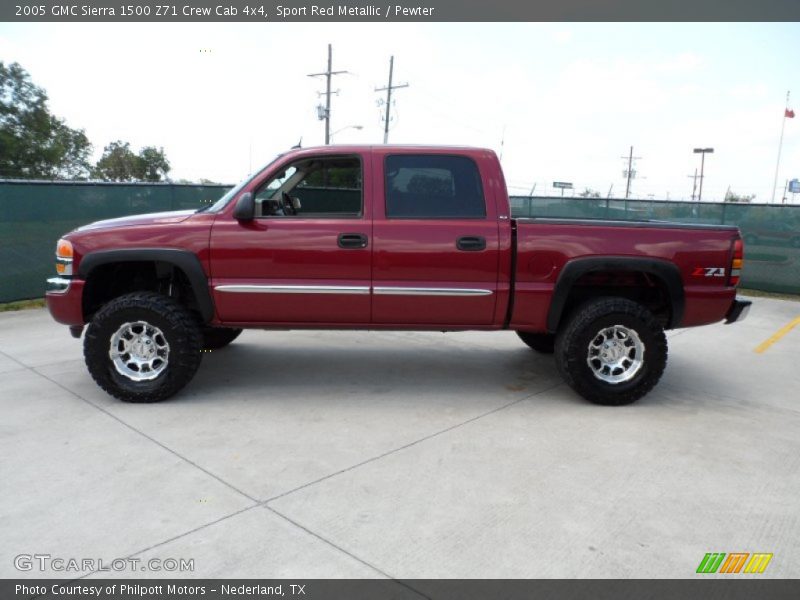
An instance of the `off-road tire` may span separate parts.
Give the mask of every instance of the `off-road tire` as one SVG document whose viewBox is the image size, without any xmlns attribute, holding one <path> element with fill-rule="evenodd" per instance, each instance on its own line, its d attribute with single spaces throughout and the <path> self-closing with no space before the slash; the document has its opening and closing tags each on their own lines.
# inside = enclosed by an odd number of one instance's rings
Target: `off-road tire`
<svg viewBox="0 0 800 600">
<path fill-rule="evenodd" d="M 97 384 L 110 395 L 127 402 L 142 403 L 162 401 L 172 396 L 188 384 L 195 374 L 201 362 L 202 335 L 193 315 L 173 299 L 153 292 L 134 292 L 116 298 L 110 301 L 95 314 L 87 329 L 84 341 L 84 356 L 89 372 Z M 157 378 L 147 381 L 135 381 L 126 377 L 117 371 L 110 356 L 110 347 L 112 336 L 126 322 L 145 321 L 159 328 L 169 345 L 169 352 L 167 365 Z"/>
<path fill-rule="evenodd" d="M 555 335 L 543 333 L 534 333 L 519 331 L 515 332 L 524 343 L 537 352 L 545 354 L 551 354 L 554 352 L 555 342 Z"/>
<path fill-rule="evenodd" d="M 202 329 L 203 345 L 203 350 L 215 350 L 223 348 L 232 342 L 242 333 L 242 329 L 234 328 L 212 327 L 207 327 Z"/>
<path fill-rule="evenodd" d="M 615 406 L 630 404 L 645 395 L 656 385 L 663 373 L 667 360 L 667 341 L 661 324 L 647 308 L 631 300 L 615 297 L 601 297 L 585 303 L 572 312 L 567 321 L 556 337 L 555 356 L 557 367 L 566 382 L 579 394 L 591 402 L 602 405 Z M 618 383 L 610 383 L 597 378 L 587 361 L 589 346 L 603 328 L 620 325 L 634 331 L 644 345 L 642 364 L 638 371 L 630 380 Z"/>
</svg>

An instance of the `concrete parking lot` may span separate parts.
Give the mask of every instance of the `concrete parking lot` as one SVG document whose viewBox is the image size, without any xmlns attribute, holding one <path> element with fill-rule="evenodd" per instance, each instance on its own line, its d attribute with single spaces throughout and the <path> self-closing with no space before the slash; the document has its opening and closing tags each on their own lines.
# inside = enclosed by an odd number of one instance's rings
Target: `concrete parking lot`
<svg viewBox="0 0 800 600">
<path fill-rule="evenodd" d="M 83 364 L 81 346 L 42 309 L 0 314 L 0 480 L 0 577 L 69 577 L 109 573 L 17 572 L 13 557 L 26 553 L 68 558 L 194 559 L 194 571 L 169 576 L 310 578 L 389 577 L 402 578 L 691 577 L 706 552 L 767 552 L 775 555 L 762 577 L 800 577 L 800 326 L 758 354 L 753 349 L 800 315 L 800 303 L 758 298 L 744 323 L 671 332 L 669 365 L 660 386 L 636 404 L 616 409 L 590 405 L 561 383 L 551 357 L 534 354 L 511 333 L 297 332 L 247 331 L 229 348 L 206 355 L 198 376 L 178 397 L 160 404 L 130 405 L 109 397 L 93 383 Z M 114 576 L 166 576 L 159 571 L 127 571 Z"/>
</svg>

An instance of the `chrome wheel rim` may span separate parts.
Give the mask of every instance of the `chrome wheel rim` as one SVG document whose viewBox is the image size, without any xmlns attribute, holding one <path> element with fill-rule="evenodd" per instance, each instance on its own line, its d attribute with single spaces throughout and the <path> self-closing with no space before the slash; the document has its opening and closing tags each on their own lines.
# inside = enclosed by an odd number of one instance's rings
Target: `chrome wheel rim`
<svg viewBox="0 0 800 600">
<path fill-rule="evenodd" d="M 144 321 L 123 323 L 111 337 L 109 355 L 117 372 L 132 381 L 148 381 L 156 378 L 167 368 L 170 348 L 165 336 L 160 329 Z"/>
<path fill-rule="evenodd" d="M 635 330 L 621 325 L 614 325 L 602 329 L 593 337 L 588 346 L 587 363 L 596 378 L 607 383 L 618 384 L 631 380 L 641 369 L 643 365 L 645 346 Z"/>
</svg>

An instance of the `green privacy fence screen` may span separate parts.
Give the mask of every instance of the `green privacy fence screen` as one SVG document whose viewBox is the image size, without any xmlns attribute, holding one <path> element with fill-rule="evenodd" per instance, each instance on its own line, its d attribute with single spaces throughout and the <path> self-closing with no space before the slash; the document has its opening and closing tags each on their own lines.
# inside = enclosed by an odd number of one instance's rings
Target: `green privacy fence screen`
<svg viewBox="0 0 800 600">
<path fill-rule="evenodd" d="M 200 208 L 222 196 L 229 187 L 220 185 L 122 184 L 67 182 L 18 182 L 0 181 L 0 302 L 42 297 L 46 278 L 54 275 L 54 244 L 61 235 L 83 224 L 102 219 L 141 213 Z M 631 200 L 546 197 L 511 197 L 513 216 L 622 219 L 626 220 L 649 219 L 685 222 L 734 224 L 740 227 L 747 243 L 743 286 L 770 291 L 800 294 L 800 206 L 674 202 L 653 200 Z"/>
<path fill-rule="evenodd" d="M 150 184 L 122 184 L 63 182 L 16 182 L 0 181 L 0 302 L 43 297 L 45 278 L 54 276 L 54 259 L 55 243 L 61 235 L 81 225 L 94 221 L 128 215 L 172 210 L 195 209 L 214 201 L 223 195 L 229 186 L 206 185 Z"/>
<path fill-rule="evenodd" d="M 766 291 L 800 294 L 800 205 L 781 205 L 690 202 L 679 201 L 544 197 L 511 197 L 512 215 L 516 217 L 540 217 L 593 218 L 623 220 L 659 220 L 686 223 L 730 224 L 739 226 L 745 242 L 745 264 L 741 286 Z"/>
</svg>

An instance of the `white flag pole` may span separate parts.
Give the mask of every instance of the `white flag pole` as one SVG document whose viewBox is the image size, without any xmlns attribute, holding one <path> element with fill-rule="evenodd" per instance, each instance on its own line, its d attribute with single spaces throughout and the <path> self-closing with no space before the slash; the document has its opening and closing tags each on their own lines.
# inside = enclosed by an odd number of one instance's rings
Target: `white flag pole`
<svg viewBox="0 0 800 600">
<path fill-rule="evenodd" d="M 787 91 L 785 111 L 783 117 L 777 158 L 775 174 L 772 195 L 772 201 L 774 204 L 777 185 L 782 146 L 783 141 L 786 118 L 786 110 L 788 110 L 789 105 L 790 91 Z"/>
</svg>

